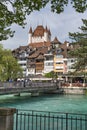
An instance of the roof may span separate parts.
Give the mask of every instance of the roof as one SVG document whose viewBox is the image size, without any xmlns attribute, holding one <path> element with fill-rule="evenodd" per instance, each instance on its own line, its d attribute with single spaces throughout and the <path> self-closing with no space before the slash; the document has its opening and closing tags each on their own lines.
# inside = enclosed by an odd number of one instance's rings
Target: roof
<svg viewBox="0 0 87 130">
<path fill-rule="evenodd" d="M 35 30 L 34 29 L 33 36 L 43 36 L 44 35 L 44 31 L 45 31 L 43 26 L 42 25 L 40 25 L 38 26 L 37 27 Z"/>
<path fill-rule="evenodd" d="M 27 46 L 20 46 L 17 48 L 13 50 L 12 49 L 12 53 L 16 53 L 20 51 L 24 51 L 28 48 L 29 48 L 28 44 Z"/>
<path fill-rule="evenodd" d="M 44 59 L 44 55 L 40 54 L 41 55 L 38 55 L 37 59 Z"/>
<path fill-rule="evenodd" d="M 47 53 L 48 49 L 46 46 L 46 48 L 42 48 L 38 50 L 37 49 L 34 53 L 29 56 L 29 58 L 35 58 L 39 56 L 39 58 L 41 58 L 43 57 L 39 55 L 45 55 L 43 54 Z"/>
<path fill-rule="evenodd" d="M 64 57 L 65 59 L 65 57 L 69 57 L 68 51 L 74 50 L 76 48 L 72 48 L 72 45 L 68 43 L 70 42 L 65 41 L 64 43 L 60 45 L 60 48 L 63 50 L 62 53 Z"/>
<path fill-rule="evenodd" d="M 32 33 L 32 36 L 42 36 L 40 37 L 44 36 L 44 32 L 47 32 L 50 36 L 51 34 L 50 29 L 48 29 L 46 25 L 45 29 L 42 25 L 38 25 L 34 31 L 33 32 L 31 26 L 29 32 L 30 33 Z"/>
<path fill-rule="evenodd" d="M 30 27 L 29 33 L 32 33 L 32 27 Z"/>
<path fill-rule="evenodd" d="M 52 42 L 54 44 L 61 44 L 61 43 L 56 36 Z"/>
<path fill-rule="evenodd" d="M 51 45 L 51 43 L 49 42 L 40 42 L 38 43 L 31 43 L 30 42 L 29 47 L 35 48 L 46 47 L 52 46 Z"/>
</svg>

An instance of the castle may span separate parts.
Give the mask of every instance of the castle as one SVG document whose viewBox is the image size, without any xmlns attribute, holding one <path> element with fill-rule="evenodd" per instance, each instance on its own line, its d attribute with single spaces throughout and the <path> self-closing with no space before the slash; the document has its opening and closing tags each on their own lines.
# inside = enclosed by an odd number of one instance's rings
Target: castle
<svg viewBox="0 0 87 130">
<path fill-rule="evenodd" d="M 29 32 L 29 37 L 28 42 L 29 44 L 32 43 L 47 42 L 50 42 L 51 40 L 51 36 L 50 29 L 48 29 L 46 25 L 45 29 L 42 25 L 38 25 L 40 26 L 37 26 L 35 30 L 33 31 L 31 26 Z"/>
</svg>

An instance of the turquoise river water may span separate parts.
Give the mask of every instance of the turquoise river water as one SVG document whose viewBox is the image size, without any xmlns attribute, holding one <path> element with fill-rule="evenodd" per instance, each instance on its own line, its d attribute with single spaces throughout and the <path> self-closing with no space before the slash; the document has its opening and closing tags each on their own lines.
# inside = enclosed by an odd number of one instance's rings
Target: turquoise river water
<svg viewBox="0 0 87 130">
<path fill-rule="evenodd" d="M 20 109 L 36 110 L 45 111 L 50 111 L 63 112 L 78 113 L 87 113 L 87 95 L 61 95 L 55 94 L 57 95 L 53 95 L 49 94 L 51 95 L 41 95 L 36 97 L 32 97 L 28 95 L 26 96 L 15 96 L 11 95 L 5 96 L 0 96 L 0 107 L 8 107 Z"/>
</svg>

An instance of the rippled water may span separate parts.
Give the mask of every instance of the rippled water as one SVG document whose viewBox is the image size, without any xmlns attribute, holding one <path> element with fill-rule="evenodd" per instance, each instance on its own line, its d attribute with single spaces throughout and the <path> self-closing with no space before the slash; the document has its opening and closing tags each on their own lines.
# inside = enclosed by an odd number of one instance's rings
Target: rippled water
<svg viewBox="0 0 87 130">
<path fill-rule="evenodd" d="M 8 107 L 20 109 L 38 110 L 45 111 L 52 111 L 65 112 L 80 113 L 87 113 L 87 95 L 45 95 L 34 97 L 30 97 L 29 95 L 25 96 L 18 97 L 18 96 L 9 95 L 7 96 L 0 96 L 0 107 Z"/>
</svg>

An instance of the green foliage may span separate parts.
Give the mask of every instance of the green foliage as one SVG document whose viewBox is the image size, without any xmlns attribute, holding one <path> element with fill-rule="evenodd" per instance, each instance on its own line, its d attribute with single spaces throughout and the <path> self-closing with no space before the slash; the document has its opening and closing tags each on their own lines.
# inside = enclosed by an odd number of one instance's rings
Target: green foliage
<svg viewBox="0 0 87 130">
<path fill-rule="evenodd" d="M 45 73 L 45 77 L 50 78 L 55 78 L 53 79 L 57 78 L 57 73 L 56 73 L 53 71 L 50 72 L 46 74 Z"/>
<path fill-rule="evenodd" d="M 80 34 L 79 32 L 75 33 L 69 33 L 70 38 L 73 40 L 73 45 L 74 45 L 76 49 L 75 49 L 69 53 L 69 54 L 77 59 L 77 61 L 74 65 L 74 67 L 76 70 L 77 71 L 83 72 L 82 71 L 84 72 L 86 70 L 87 64 L 87 20 L 82 20 L 83 22 L 83 26 L 81 26 L 80 30 L 81 30 Z"/>
<path fill-rule="evenodd" d="M 51 7 L 51 11 L 58 13 L 60 13 L 64 11 L 65 6 L 67 6 L 69 2 L 70 1 L 71 4 L 73 8 L 75 8 L 76 11 L 79 12 L 83 13 L 86 9 L 87 7 L 87 1 L 85 0 L 4 0 L 0 0 L 0 41 L 3 40 L 5 40 L 9 38 L 9 37 L 13 37 L 14 33 L 15 32 L 11 30 L 11 25 L 13 24 L 17 24 L 23 27 L 24 29 L 26 22 L 25 24 L 26 15 L 28 15 L 35 10 L 39 11 L 41 8 L 45 7 L 48 2 L 49 2 Z"/>
<path fill-rule="evenodd" d="M 51 72 L 45 74 L 45 77 L 50 78 L 52 78 L 54 74 L 52 70 Z"/>
<path fill-rule="evenodd" d="M 1 81 L 5 81 L 9 79 L 14 79 L 18 77 L 20 74 L 22 77 L 22 70 L 17 62 L 17 61 L 12 55 L 11 51 L 9 50 L 7 50 L 3 49 L 0 45 L 0 79 Z"/>
</svg>

